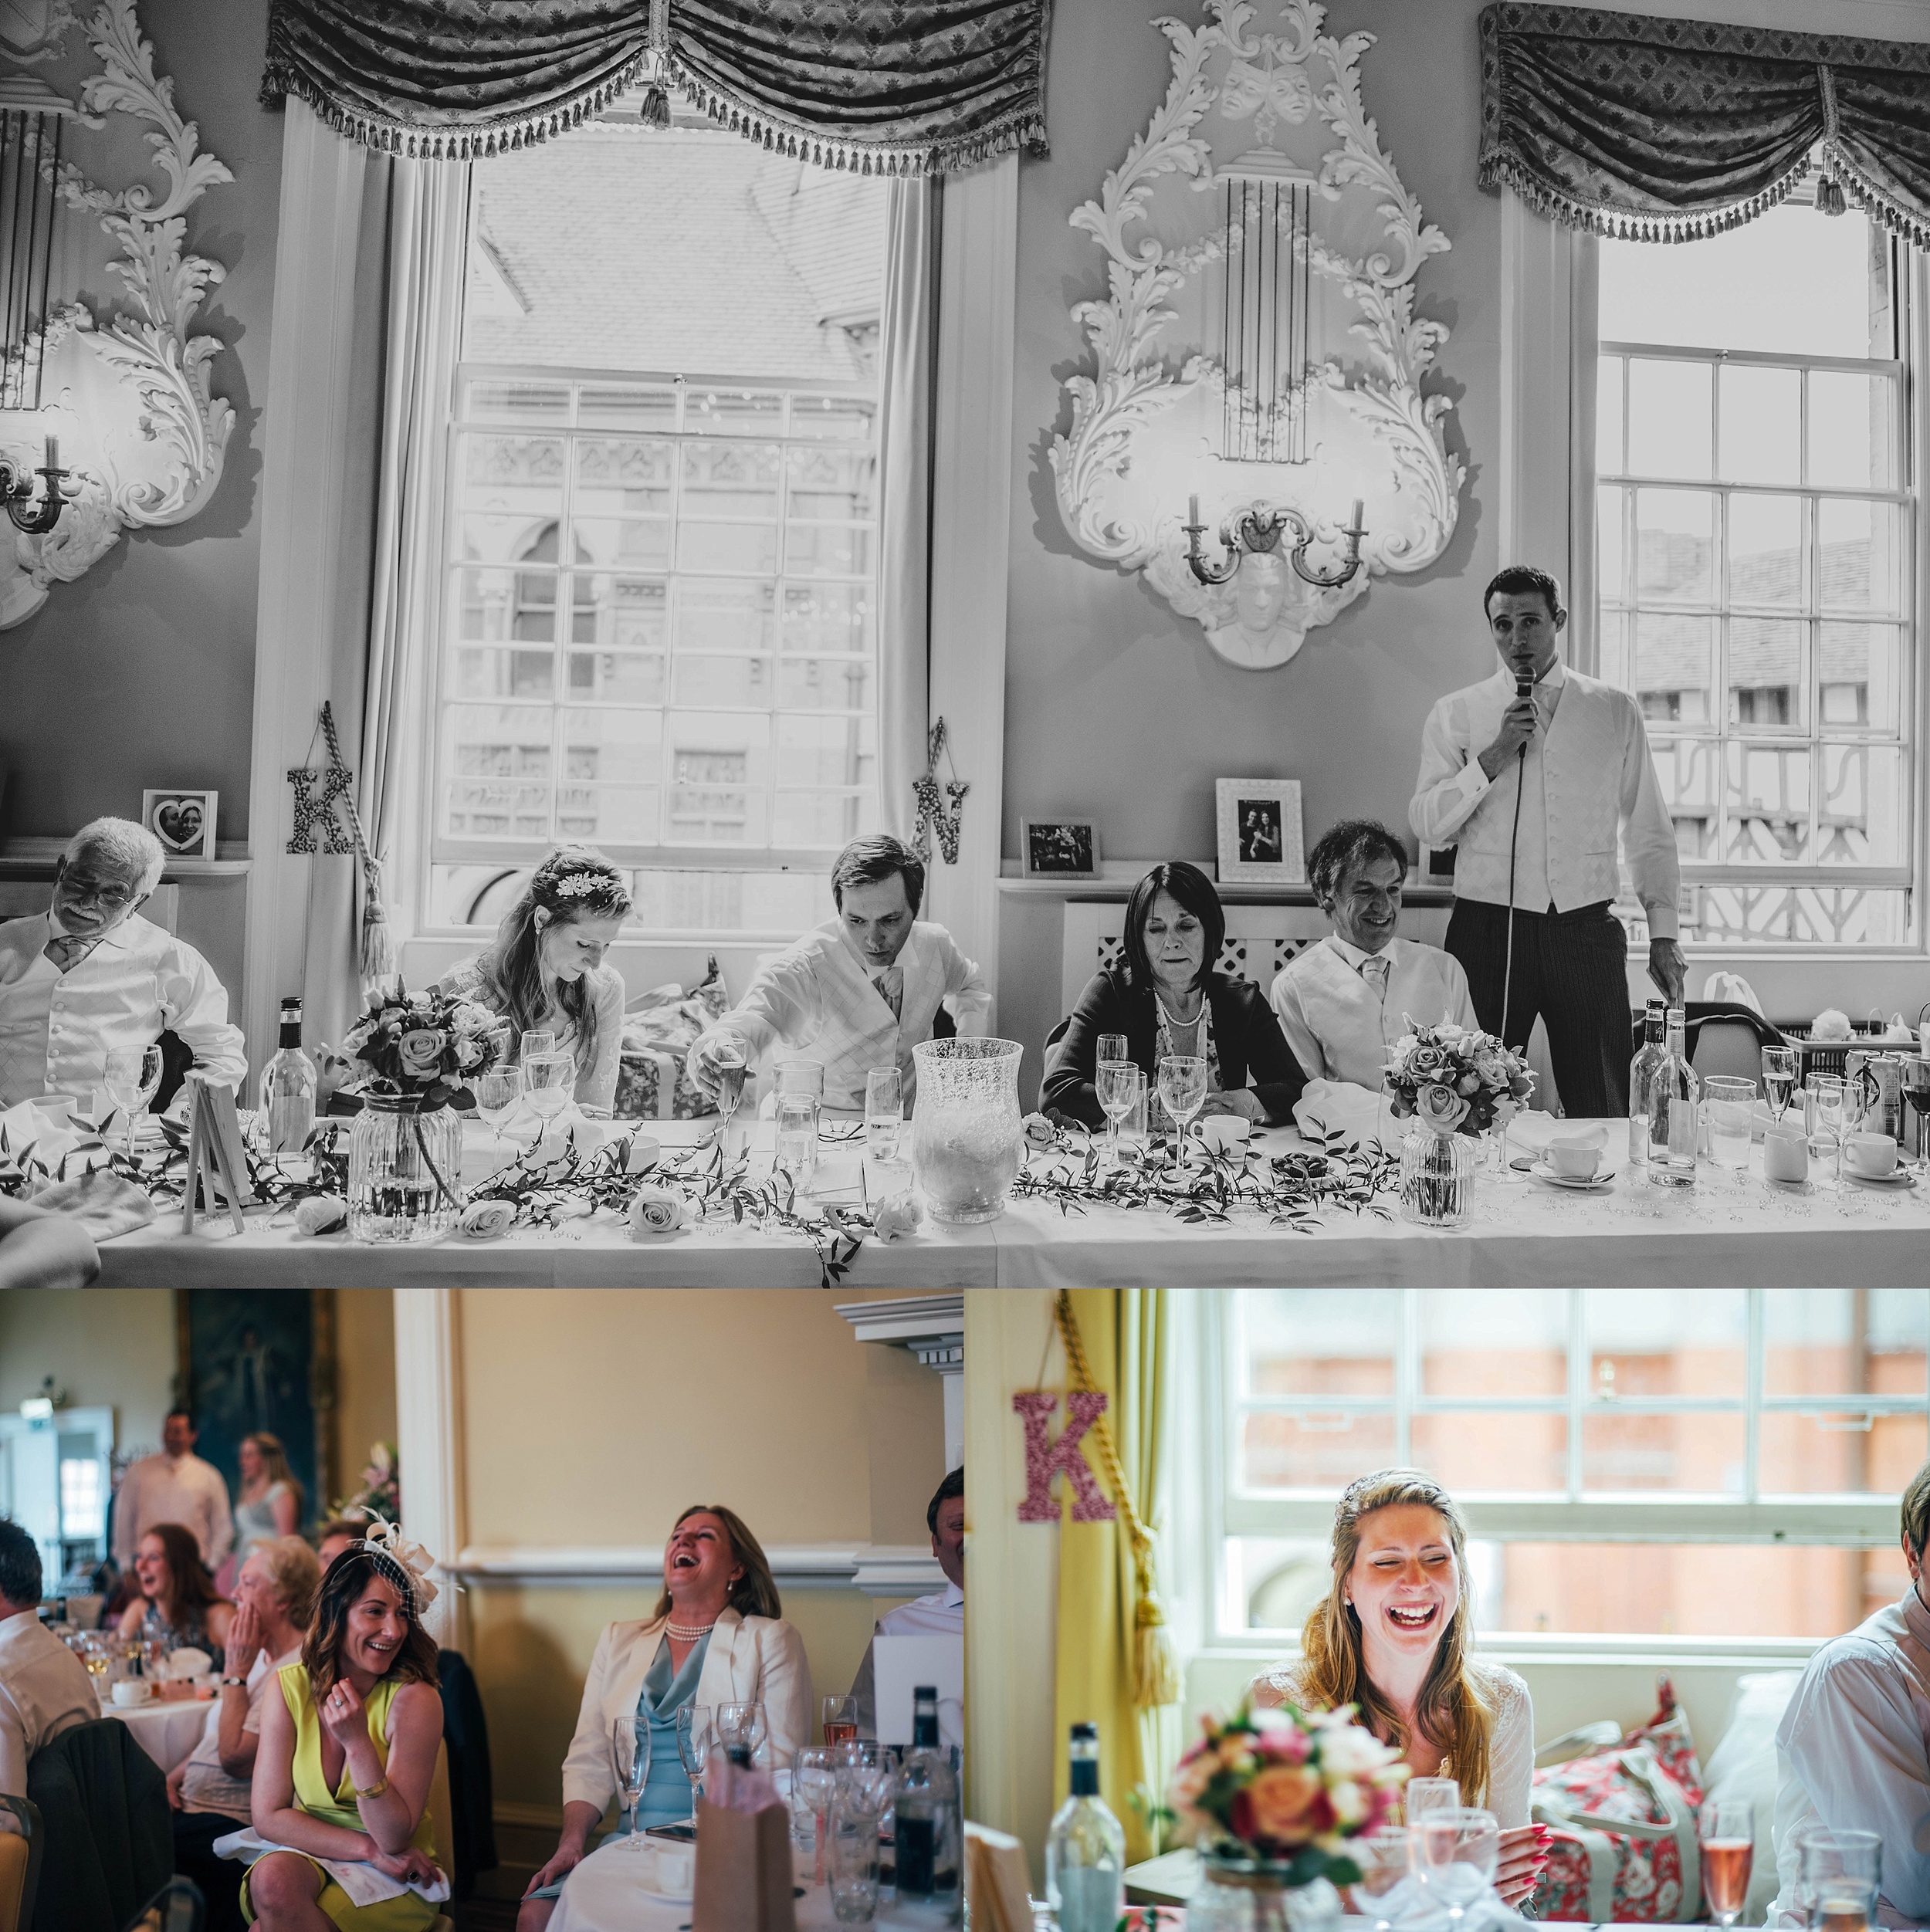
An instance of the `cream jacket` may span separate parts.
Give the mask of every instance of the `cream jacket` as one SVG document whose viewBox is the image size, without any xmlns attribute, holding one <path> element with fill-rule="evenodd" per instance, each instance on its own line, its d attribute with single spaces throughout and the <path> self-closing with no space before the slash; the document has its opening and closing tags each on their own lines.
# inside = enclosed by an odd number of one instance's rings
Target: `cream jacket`
<svg viewBox="0 0 1930 1932">
<path fill-rule="evenodd" d="M 766 1707 L 772 1765 L 782 1769 L 811 1739 L 813 1717 L 811 1676 L 802 1638 L 787 1621 L 743 1617 L 726 1607 L 713 1630 L 693 1702 L 712 1707 L 730 1702 L 761 1701 Z M 663 1635 L 663 1619 L 615 1622 L 605 1627 L 598 1641 L 584 1689 L 577 1728 L 563 1765 L 563 1800 L 591 1805 L 601 1812 L 615 1794 L 611 1749 L 613 1727 L 618 1719 L 634 1717 L 645 1677 Z"/>
</svg>

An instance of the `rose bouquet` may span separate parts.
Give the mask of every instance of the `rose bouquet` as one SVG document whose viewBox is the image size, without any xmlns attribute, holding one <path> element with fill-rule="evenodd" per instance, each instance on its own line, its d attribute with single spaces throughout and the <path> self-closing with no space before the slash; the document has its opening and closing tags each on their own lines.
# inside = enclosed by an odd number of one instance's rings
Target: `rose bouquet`
<svg viewBox="0 0 1930 1932">
<path fill-rule="evenodd" d="M 1201 1739 L 1180 1759 L 1168 1793 L 1180 1836 L 1209 1854 L 1280 1867 L 1279 1881 L 1290 1889 L 1322 1880 L 1342 1886 L 1357 1881 L 1359 1869 L 1345 1852 L 1346 1840 L 1373 1830 L 1389 1819 L 1409 1773 L 1399 1754 L 1355 1721 L 1353 1706 L 1317 1715 L 1244 1706 L 1224 1723 L 1205 1717 Z"/>
<path fill-rule="evenodd" d="M 369 1088 L 379 1095 L 415 1097 L 425 1110 L 453 1103 L 469 1106 L 467 1083 L 494 1066 L 503 1052 L 498 1016 L 481 1004 L 432 991 L 412 994 L 402 988 L 393 993 L 371 992 L 367 1010 L 344 1040 L 345 1053 L 367 1070 Z"/>
<path fill-rule="evenodd" d="M 1497 1124 L 1504 1124 L 1527 1101 L 1534 1083 L 1524 1057 L 1508 1048 L 1495 1036 L 1444 1022 L 1435 1027 L 1417 1027 L 1396 1042 L 1383 1080 L 1396 1118 L 1409 1118 L 1443 1136 L 1454 1132 L 1477 1137 Z"/>
</svg>

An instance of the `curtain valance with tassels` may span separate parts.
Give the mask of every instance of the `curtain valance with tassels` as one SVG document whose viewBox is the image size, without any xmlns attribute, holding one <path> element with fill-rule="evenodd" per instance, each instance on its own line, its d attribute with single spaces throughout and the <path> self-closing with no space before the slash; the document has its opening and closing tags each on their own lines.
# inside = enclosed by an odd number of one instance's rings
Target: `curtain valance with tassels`
<svg viewBox="0 0 1930 1932">
<path fill-rule="evenodd" d="M 828 166 L 896 174 L 959 171 L 1019 144 L 1043 147 L 1045 69 L 1050 0 L 272 0 L 263 102 L 296 93 L 337 130 L 370 145 L 418 156 L 480 157 L 542 140 L 579 123 L 628 88 L 647 86 L 646 115 L 667 121 L 666 88 L 676 87 L 716 120 L 767 145 Z"/>
<path fill-rule="evenodd" d="M 1930 45 L 1665 19 L 1593 9 L 1502 0 L 1480 15 L 1484 93 L 1479 181 L 1491 190 L 1505 182 L 1552 219 L 1600 232 L 1658 242 L 1698 238 L 1739 224 L 1784 198 L 1805 175 L 1813 151 L 1820 150 L 1824 205 L 1847 193 L 1894 232 L 1918 242 L 1930 241 Z"/>
</svg>

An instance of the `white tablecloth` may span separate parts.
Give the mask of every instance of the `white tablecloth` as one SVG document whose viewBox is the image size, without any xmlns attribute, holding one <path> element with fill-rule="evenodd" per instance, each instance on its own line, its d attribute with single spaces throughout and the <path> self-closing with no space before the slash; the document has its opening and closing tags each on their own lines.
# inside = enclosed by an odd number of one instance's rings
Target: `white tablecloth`
<svg viewBox="0 0 1930 1932">
<path fill-rule="evenodd" d="M 584 1859 L 568 1877 L 550 1922 L 550 1932 L 682 1932 L 691 1924 L 692 1908 L 651 1896 L 642 1887 L 650 1881 L 655 1859 L 622 1839 L 614 1839 Z M 804 1893 L 794 1901 L 798 1932 L 816 1932 L 837 1926 L 828 1889 L 811 1886 L 801 1876 Z M 882 1907 L 873 1924 L 891 1932 L 932 1932 L 933 1917 Z"/>
<path fill-rule="evenodd" d="M 1704 1165 L 1694 1190 L 1662 1190 L 1627 1166 L 1602 1193 L 1560 1192 L 1518 1175 L 1478 1178 L 1474 1225 L 1456 1234 L 1416 1228 L 1399 1220 L 1391 1195 L 1381 1197 L 1388 1216 L 1331 1210 L 1306 1234 L 1271 1227 L 1252 1216 L 1221 1228 L 1187 1224 L 1163 1213 L 1099 1207 L 1067 1216 L 1048 1200 L 1015 1200 L 997 1222 L 865 1243 L 845 1284 L 915 1290 L 989 1287 L 1289 1285 L 1549 1286 L 1922 1286 L 1930 1227 L 1930 1186 L 1886 1191 L 1851 1183 L 1837 1196 L 1815 1169 L 1806 1189 L 1784 1190 L 1762 1181 L 1759 1147 L 1746 1176 Z M 783 1230 L 710 1224 L 644 1240 L 607 1214 L 485 1243 L 457 1237 L 411 1246 L 364 1247 L 341 1234 L 299 1237 L 289 1216 L 256 1210 L 239 1237 L 226 1221 L 202 1220 L 192 1237 L 181 1235 L 178 1216 L 104 1244 L 102 1286 L 631 1286 L 817 1288 L 819 1267 L 810 1245 Z M 665 1145 L 689 1143 L 703 1128 L 696 1122 L 652 1123 Z M 1626 1123 L 1610 1122 L 1610 1145 L 1625 1162 Z M 1259 1137 L 1273 1151 L 1301 1144 L 1289 1130 Z"/>
<path fill-rule="evenodd" d="M 201 1737 L 212 1702 L 195 1700 L 150 1703 L 134 1707 L 121 1707 L 109 1703 L 103 1706 L 102 1715 L 127 1724 L 144 1750 L 164 1772 L 171 1771 L 191 1754 Z"/>
</svg>

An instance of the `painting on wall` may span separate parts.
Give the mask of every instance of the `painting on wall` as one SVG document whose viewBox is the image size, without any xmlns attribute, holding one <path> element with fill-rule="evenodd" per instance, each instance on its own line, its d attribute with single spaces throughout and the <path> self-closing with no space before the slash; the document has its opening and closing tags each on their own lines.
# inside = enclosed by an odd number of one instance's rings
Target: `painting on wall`
<svg viewBox="0 0 1930 1932">
<path fill-rule="evenodd" d="M 183 1289 L 176 1297 L 178 1360 L 176 1399 L 192 1410 L 199 1432 L 195 1453 L 221 1472 L 235 1495 L 239 1489 L 239 1454 L 243 1437 L 264 1431 L 279 1438 L 304 1493 L 303 1522 L 317 1520 L 336 1490 L 333 1454 L 334 1378 L 334 1304 L 332 1290 L 285 1290 L 257 1292 Z"/>
</svg>

